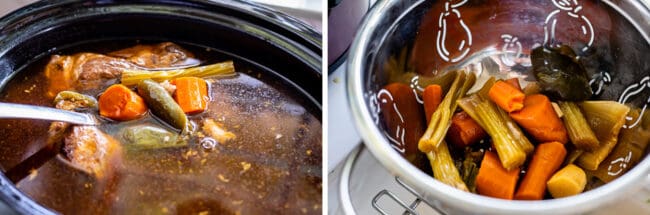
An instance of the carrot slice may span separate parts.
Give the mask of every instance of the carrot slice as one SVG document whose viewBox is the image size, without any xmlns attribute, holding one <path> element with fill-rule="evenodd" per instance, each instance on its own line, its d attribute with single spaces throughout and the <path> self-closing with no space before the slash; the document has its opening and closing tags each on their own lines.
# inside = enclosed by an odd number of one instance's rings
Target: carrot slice
<svg viewBox="0 0 650 215">
<path fill-rule="evenodd" d="M 430 119 L 432 115 L 436 110 L 440 103 L 441 103 L 443 95 L 441 86 L 440 85 L 432 84 L 433 85 L 428 85 L 425 89 L 422 96 L 423 98 L 424 108 L 426 117 L 427 125 L 430 121 Z"/>
<path fill-rule="evenodd" d="M 143 99 L 138 94 L 121 84 L 115 84 L 106 89 L 106 90 L 99 98 L 99 109 L 100 115 L 112 119 L 121 121 L 132 120 L 140 117 L 146 113 L 147 107 Z"/>
<path fill-rule="evenodd" d="M 498 105 L 502 109 L 509 113 L 515 111 L 521 110 L 524 106 L 524 102 L 525 94 L 520 90 L 514 86 L 503 81 L 497 81 L 490 89 L 488 93 L 489 98 Z"/>
<path fill-rule="evenodd" d="M 533 94 L 526 97 L 524 101 L 524 108 L 519 111 L 510 113 L 510 116 L 522 127 L 539 142 L 549 142 L 556 141 L 564 144 L 568 142 L 568 136 L 567 131 L 563 123 L 557 115 L 548 97 L 541 94 Z"/>
<path fill-rule="evenodd" d="M 174 79 L 171 83 L 176 86 L 176 92 L 175 90 L 174 98 L 181 108 L 186 114 L 194 114 L 202 112 L 207 108 L 207 104 L 209 99 L 208 95 L 207 84 L 205 80 L 200 78 L 194 77 L 183 77 Z"/>
<path fill-rule="evenodd" d="M 519 176 L 519 167 L 513 169 L 509 171 L 504 168 L 496 154 L 491 151 L 487 151 L 484 156 L 478 173 L 476 179 L 476 186 L 477 190 L 480 194 L 492 197 L 506 199 L 513 199 L 515 189 Z"/>
<path fill-rule="evenodd" d="M 544 143 L 537 146 L 532 159 L 528 167 L 527 172 L 522 181 L 514 197 L 515 199 L 522 200 L 542 200 L 547 184 L 547 182 L 550 178 L 559 168 L 563 162 L 567 152 L 562 143 L 553 141 L 555 142 Z"/>
<path fill-rule="evenodd" d="M 465 111 L 462 111 L 453 115 L 450 127 L 446 136 L 446 139 L 451 143 L 461 148 L 477 142 L 483 138 L 487 137 L 487 134 L 480 125 L 469 116 Z"/>
</svg>

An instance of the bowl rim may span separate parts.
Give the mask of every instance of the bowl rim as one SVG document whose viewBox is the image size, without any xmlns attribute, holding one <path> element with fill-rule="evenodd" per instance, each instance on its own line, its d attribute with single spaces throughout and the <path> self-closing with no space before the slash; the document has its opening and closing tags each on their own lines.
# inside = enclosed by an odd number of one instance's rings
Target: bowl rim
<svg viewBox="0 0 650 215">
<path fill-rule="evenodd" d="M 375 29 L 379 27 L 383 16 L 393 7 L 401 1 L 398 0 L 378 1 L 362 23 L 353 43 L 347 65 L 347 78 L 348 104 L 351 109 L 353 120 L 357 129 L 369 150 L 390 172 L 420 191 L 426 201 L 433 203 L 441 202 L 454 208 L 475 213 L 548 213 L 573 213 L 590 210 L 601 205 L 597 203 L 608 202 L 641 185 L 636 183 L 646 178 L 650 172 L 650 158 L 646 157 L 627 173 L 613 181 L 588 192 L 570 197 L 536 201 L 514 200 L 504 200 L 458 190 L 441 182 L 426 174 L 410 163 L 391 147 L 388 141 L 374 123 L 368 108 L 368 104 L 364 90 L 364 73 L 368 68 L 365 63 L 377 53 L 378 47 L 370 45 L 374 40 Z M 638 0 L 631 2 L 636 7 L 642 9 L 647 18 L 649 13 L 650 2 L 642 2 Z M 426 0 L 413 0 L 414 4 L 409 9 L 402 11 L 402 16 Z M 619 13 L 623 10 L 610 0 L 604 0 L 605 3 L 612 7 Z M 382 42 L 390 31 L 379 33 Z M 641 31 L 642 36 L 648 41 L 650 41 L 646 33 Z M 399 21 L 400 17 L 392 21 L 394 26 Z M 636 23 L 632 22 L 635 28 L 640 29 Z M 624 16 L 629 20 L 635 17 Z"/>
<path fill-rule="evenodd" d="M 0 43 L 3 43 L 7 31 L 12 31 L 25 25 L 31 24 L 35 21 L 39 21 L 44 17 L 33 17 L 37 14 L 58 8 L 79 7 L 96 7 L 126 5 L 136 6 L 153 5 L 162 5 L 200 9 L 205 9 L 205 7 L 221 8 L 225 8 L 239 15 L 245 15 L 238 18 L 252 22 L 261 22 L 265 24 L 265 27 L 281 31 L 281 34 L 304 45 L 320 57 L 322 57 L 322 35 L 311 26 L 300 20 L 285 13 L 263 5 L 244 0 L 167 0 L 163 1 L 147 0 L 111 1 L 93 0 L 40 0 L 17 9 L 5 15 L 0 18 Z"/>
</svg>

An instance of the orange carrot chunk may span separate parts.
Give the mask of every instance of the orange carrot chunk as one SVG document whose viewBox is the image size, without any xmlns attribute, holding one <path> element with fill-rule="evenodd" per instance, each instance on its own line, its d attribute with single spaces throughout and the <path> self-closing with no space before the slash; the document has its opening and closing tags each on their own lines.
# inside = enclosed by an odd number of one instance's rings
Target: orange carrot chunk
<svg viewBox="0 0 650 215">
<path fill-rule="evenodd" d="M 476 179 L 476 187 L 479 194 L 497 198 L 507 199 L 512 200 L 519 175 L 519 167 L 513 169 L 509 171 L 504 168 L 496 154 L 491 151 L 487 151 L 484 156 L 478 173 Z"/>
<path fill-rule="evenodd" d="M 477 142 L 483 138 L 487 137 L 487 134 L 480 125 L 469 116 L 465 111 L 462 111 L 453 115 L 450 127 L 447 133 L 446 138 L 449 142 L 461 148 Z"/>
<path fill-rule="evenodd" d="M 498 105 L 502 109 L 509 113 L 515 111 L 521 110 L 524 106 L 524 102 L 525 94 L 520 90 L 512 85 L 507 83 L 503 81 L 497 81 L 490 89 L 488 93 L 489 98 Z"/>
<path fill-rule="evenodd" d="M 564 144 L 568 142 L 568 136 L 567 131 L 563 123 L 556 113 L 548 97 L 541 94 L 533 94 L 526 97 L 524 101 L 524 108 L 519 111 L 510 113 L 511 118 L 517 122 L 522 127 L 539 142 L 549 142 L 556 141 Z"/>
<path fill-rule="evenodd" d="M 443 96 L 442 89 L 440 85 L 432 84 L 434 85 L 428 85 L 425 89 L 422 96 L 423 98 L 424 107 L 426 118 L 427 124 L 429 124 L 431 116 L 434 113 L 441 102 L 443 98 Z"/>
<path fill-rule="evenodd" d="M 174 98 L 181 108 L 186 114 L 194 114 L 202 112 L 207 108 L 207 104 L 209 99 L 208 95 L 207 84 L 205 80 L 200 78 L 194 77 L 183 77 L 174 79 L 171 83 L 176 86 L 176 92 L 175 90 Z"/>
<path fill-rule="evenodd" d="M 143 99 L 138 94 L 121 84 L 115 84 L 106 89 L 106 90 L 99 98 L 99 109 L 100 115 L 115 120 L 124 121 L 138 118 L 144 115 L 147 111 L 147 107 Z"/>
<path fill-rule="evenodd" d="M 547 182 L 550 178 L 559 168 L 563 162 L 567 152 L 562 143 L 558 142 L 549 142 L 541 144 L 536 147 L 535 151 L 526 173 L 514 197 L 515 199 L 522 200 L 540 200 L 542 199 L 546 189 Z"/>
</svg>

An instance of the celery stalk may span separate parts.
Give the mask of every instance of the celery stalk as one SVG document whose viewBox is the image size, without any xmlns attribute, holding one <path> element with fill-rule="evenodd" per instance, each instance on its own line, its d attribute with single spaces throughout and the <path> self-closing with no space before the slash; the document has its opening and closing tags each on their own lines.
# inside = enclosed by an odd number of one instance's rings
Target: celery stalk
<svg viewBox="0 0 650 215">
<path fill-rule="evenodd" d="M 459 169 L 460 174 L 462 179 L 471 193 L 476 193 L 476 179 L 480 166 L 480 162 L 482 159 L 485 152 L 483 151 L 472 151 L 469 147 L 465 147 L 465 157 Z"/>
<path fill-rule="evenodd" d="M 498 108 L 495 104 L 488 100 L 481 98 L 479 95 L 475 94 L 469 97 L 465 98 L 458 101 L 459 106 L 483 128 L 492 137 L 494 145 L 505 169 L 511 169 L 519 166 L 525 161 L 526 155 L 531 153 L 534 149 L 534 147 L 521 130 L 507 114 Z"/>
<path fill-rule="evenodd" d="M 534 145 L 531 143 L 518 126 L 510 117 L 506 112 L 501 109 L 496 107 L 493 102 L 492 103 L 488 97 L 490 88 L 496 83 L 496 78 L 491 78 L 486 82 L 481 90 L 477 93 L 481 101 L 490 102 L 495 109 L 494 109 L 499 115 L 500 120 L 504 122 L 508 130 L 510 135 L 514 138 L 515 143 L 522 149 L 523 149 L 526 154 L 531 154 L 534 150 Z"/>
<path fill-rule="evenodd" d="M 577 160 L 578 165 L 587 170 L 596 170 L 600 164 L 608 155 L 612 151 L 618 140 L 618 135 L 626 120 L 625 119 L 631 109 L 627 106 L 613 101 L 585 101 L 580 104 L 588 123 L 594 132 L 600 143 L 597 149 L 590 152 L 584 152 Z"/>
<path fill-rule="evenodd" d="M 496 79 L 493 77 L 489 79 L 477 93 L 481 98 L 488 98 L 489 91 L 492 86 L 496 83 Z"/>
<path fill-rule="evenodd" d="M 457 107 L 457 100 L 464 95 L 469 90 L 476 80 L 476 76 L 472 73 L 468 74 L 461 70 L 456 77 L 452 85 L 441 103 L 433 114 L 424 135 L 419 139 L 418 147 L 421 151 L 426 153 L 437 149 L 444 138 L 450 125 L 452 115 Z"/>
<path fill-rule="evenodd" d="M 434 178 L 446 184 L 456 188 L 465 191 L 469 191 L 466 185 L 461 178 L 457 167 L 456 167 L 448 149 L 446 141 L 442 141 L 435 151 L 430 151 L 426 153 L 433 171 Z"/>
<path fill-rule="evenodd" d="M 608 138 L 610 139 L 605 139 L 600 141 L 600 145 L 598 149 L 597 149 L 592 152 L 584 152 L 577 160 L 578 165 L 582 167 L 587 170 L 597 170 L 600 164 L 607 156 L 613 149 L 619 139 L 615 135 Z"/>
<path fill-rule="evenodd" d="M 481 120 L 479 120 L 478 115 L 476 111 L 476 106 L 481 102 L 481 98 L 475 94 L 471 95 L 471 96 L 461 99 L 457 101 L 458 105 L 459 106 L 473 119 L 483 128 L 485 128 L 485 126 Z"/>
<path fill-rule="evenodd" d="M 564 165 L 566 165 L 574 163 L 584 152 L 583 150 L 577 149 L 573 149 L 572 151 L 571 149 L 566 157 Z"/>
<path fill-rule="evenodd" d="M 599 165 L 597 170 L 593 171 L 588 171 L 589 174 L 594 176 L 607 183 L 623 175 L 637 164 L 643 157 L 646 153 L 646 149 L 650 141 L 650 127 L 648 127 L 647 123 L 640 123 L 634 127 L 621 129 L 619 136 L 618 142 L 613 150 L 601 164 Z M 641 110 L 637 109 L 634 109 L 629 112 L 628 116 L 635 118 L 642 117 L 643 121 L 648 121 L 647 113 L 640 117 Z"/>
<path fill-rule="evenodd" d="M 521 129 L 503 109 L 497 107 L 495 103 L 492 102 L 485 98 L 484 101 L 490 103 L 494 110 L 499 113 L 500 119 L 505 125 L 513 139 L 515 144 L 516 144 L 523 150 L 525 154 L 530 155 L 534 150 L 534 145 L 530 142 Z"/>
<path fill-rule="evenodd" d="M 526 159 L 526 154 L 519 144 L 516 143 L 516 138 L 525 138 L 525 136 L 519 137 L 513 136 L 510 132 L 508 124 L 501 116 L 498 111 L 500 110 L 495 105 L 488 101 L 483 101 L 476 106 L 476 113 L 485 126 L 484 128 L 488 134 L 492 137 L 494 146 L 498 154 L 503 167 L 508 170 L 516 168 L 522 165 Z"/>
<path fill-rule="evenodd" d="M 573 102 L 566 102 L 560 101 L 559 104 L 561 110 L 564 114 L 563 120 L 570 138 L 571 142 L 575 145 L 577 149 L 588 151 L 593 151 L 599 146 L 599 142 L 597 138 L 594 133 L 589 126 L 578 105 Z"/>
<path fill-rule="evenodd" d="M 225 62 L 203 66 L 172 70 L 151 71 L 145 70 L 126 70 L 122 72 L 121 79 L 121 83 L 125 85 L 134 85 L 145 79 L 151 79 L 157 82 L 161 82 L 165 80 L 171 80 L 180 77 L 230 77 L 236 75 L 234 66 L 232 61 L 227 61 Z"/>
</svg>

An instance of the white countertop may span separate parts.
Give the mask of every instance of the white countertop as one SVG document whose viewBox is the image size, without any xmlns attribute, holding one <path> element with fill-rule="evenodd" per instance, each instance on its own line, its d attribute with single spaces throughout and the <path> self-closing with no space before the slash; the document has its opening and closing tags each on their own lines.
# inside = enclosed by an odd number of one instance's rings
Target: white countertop
<svg viewBox="0 0 650 215">
<path fill-rule="evenodd" d="M 328 145 L 328 169 L 331 173 L 337 165 L 346 157 L 353 148 L 361 143 L 361 139 L 352 120 L 352 115 L 347 100 L 345 62 L 328 77 Z"/>
</svg>

